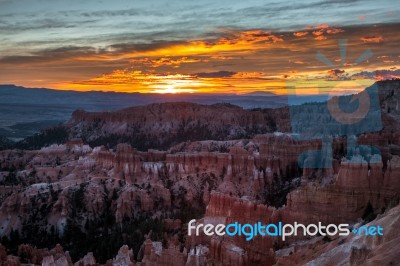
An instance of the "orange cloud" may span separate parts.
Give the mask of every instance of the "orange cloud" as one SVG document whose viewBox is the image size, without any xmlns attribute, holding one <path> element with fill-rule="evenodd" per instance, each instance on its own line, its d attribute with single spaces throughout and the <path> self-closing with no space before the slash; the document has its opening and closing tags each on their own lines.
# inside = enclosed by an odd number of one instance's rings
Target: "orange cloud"
<svg viewBox="0 0 400 266">
<path fill-rule="evenodd" d="M 45 51 L 27 56 L 9 56 L 0 58 L 0 77 L 4 82 L 35 87 L 51 87 L 61 89 L 123 91 L 132 92 L 216 92 L 251 91 L 273 86 L 284 78 L 297 80 L 326 79 L 328 67 L 319 63 L 315 58 L 316 48 L 320 49 L 331 61 L 340 62 L 337 41 L 325 42 L 323 46 L 316 41 L 328 39 L 334 34 L 344 32 L 342 37 L 349 39 L 349 56 L 345 62 L 354 62 L 359 54 L 363 53 L 365 49 L 364 45 L 359 46 L 360 38 L 367 38 L 364 42 L 371 42 L 375 39 L 382 41 L 382 36 L 372 36 L 371 31 L 385 36 L 385 42 L 375 47 L 374 54 L 379 55 L 393 54 L 393 44 L 398 42 L 399 36 L 394 33 L 398 26 L 379 25 L 367 27 L 345 27 L 344 30 L 323 25 L 313 26 L 311 30 L 301 30 L 297 32 L 273 32 L 261 30 L 223 30 L 218 37 L 194 40 L 162 41 L 146 44 L 117 44 L 99 50 L 86 48 L 74 49 L 70 52 Z M 399 63 L 397 53 L 387 58 L 370 57 L 371 66 L 389 68 Z M 347 73 L 358 71 L 364 67 L 345 63 Z M 195 72 L 206 74 L 196 76 Z M 230 76 L 224 72 L 232 72 Z M 300 72 L 295 74 L 291 70 Z M 295 56 L 301 53 L 301 57 Z M 338 77 L 347 76 L 343 74 Z"/>
<path fill-rule="evenodd" d="M 57 89 L 71 89 L 85 91 L 89 89 L 93 90 L 126 92 L 157 93 L 203 93 L 220 92 L 218 93 L 231 92 L 241 93 L 249 90 L 255 90 L 262 89 L 272 82 L 271 78 L 266 78 L 264 72 L 233 72 L 225 71 L 190 74 L 155 73 L 139 71 L 130 69 L 125 69 L 121 70 L 116 70 L 106 74 L 93 78 L 87 80 L 77 81 L 70 83 L 59 83 Z"/>
<path fill-rule="evenodd" d="M 182 64 L 190 63 L 203 62 L 208 62 L 208 60 L 202 59 L 193 58 L 185 57 L 176 58 L 176 59 L 168 57 L 160 57 L 162 58 L 150 59 L 152 58 L 147 58 L 133 59 L 129 60 L 130 63 L 146 65 L 148 65 L 152 67 L 169 66 L 178 67 Z"/>
<path fill-rule="evenodd" d="M 294 32 L 293 35 L 297 37 L 302 37 L 308 35 L 308 32 Z"/>
<path fill-rule="evenodd" d="M 345 62 L 344 65 L 346 67 L 350 67 L 354 64 L 350 63 Z M 334 61 L 336 62 L 340 62 L 343 60 L 340 58 L 335 58 Z"/>
<path fill-rule="evenodd" d="M 134 46 L 130 49 L 122 48 L 121 52 L 116 48 L 99 53 L 83 54 L 77 55 L 73 60 L 86 61 L 100 61 L 127 60 L 132 63 L 141 63 L 155 67 L 166 65 L 173 66 L 178 66 L 185 63 L 201 62 L 195 59 L 190 56 L 203 55 L 207 55 L 218 56 L 219 53 L 230 52 L 250 53 L 260 49 L 265 49 L 276 43 L 284 42 L 282 36 L 273 34 L 269 31 L 259 30 L 248 30 L 244 31 L 226 30 L 222 34 L 223 36 L 215 39 L 207 40 L 196 40 L 176 43 L 176 42 L 160 46 L 149 47 L 149 49 L 136 50 Z M 228 60 L 229 56 L 222 55 Z"/>
<path fill-rule="evenodd" d="M 326 29 L 330 27 L 326 24 L 321 24 L 314 27 L 316 29 Z"/>
<path fill-rule="evenodd" d="M 314 31 L 312 32 L 314 36 L 320 36 L 325 32 L 322 30 L 317 30 L 319 31 Z"/>
<path fill-rule="evenodd" d="M 230 60 L 234 58 L 235 57 L 229 56 L 225 56 L 214 55 L 210 56 L 211 59 L 220 60 Z"/>
<path fill-rule="evenodd" d="M 271 45 L 271 44 L 285 41 L 280 37 L 268 31 L 256 30 L 250 30 L 238 32 L 236 31 L 226 32 L 227 36 L 219 38 L 215 40 L 205 41 L 201 40 L 191 41 L 186 43 L 174 45 L 141 53 L 134 52 L 125 56 L 134 57 L 143 56 L 152 57 L 161 56 L 166 57 L 174 55 L 187 56 L 211 54 L 221 52 L 226 52 L 241 51 L 244 53 L 260 49 L 264 49 Z"/>
<path fill-rule="evenodd" d="M 238 72 L 232 76 L 233 78 L 242 79 L 249 79 L 262 78 L 266 75 L 264 73 L 260 72 Z"/>
<path fill-rule="evenodd" d="M 337 34 L 345 31 L 343 29 L 330 27 L 326 24 L 319 24 L 321 25 L 313 26 L 308 26 L 304 29 L 309 30 L 315 30 L 311 33 L 316 37 L 313 39 L 318 40 L 324 40 L 328 38 L 323 34 Z M 296 33 L 293 35 L 297 36 Z"/>
<path fill-rule="evenodd" d="M 335 34 L 339 33 L 344 32 L 344 30 L 337 28 L 329 28 L 331 29 L 327 29 L 326 32 L 329 34 Z"/>
<path fill-rule="evenodd" d="M 274 35 L 269 31 L 257 30 L 248 30 L 250 31 L 246 31 L 235 33 L 237 32 L 233 33 L 233 36 L 220 38 L 217 43 L 217 45 L 222 44 L 234 45 L 235 44 L 252 44 L 264 42 L 270 42 L 274 43 L 277 42 L 281 42 L 284 40 L 283 39 Z"/>
<path fill-rule="evenodd" d="M 371 36 L 367 37 L 363 37 L 359 39 L 362 40 L 364 42 L 366 42 L 379 43 L 383 41 L 383 37 L 381 36 Z"/>
<path fill-rule="evenodd" d="M 305 28 L 306 30 L 317 29 L 326 29 L 330 27 L 326 24 L 319 24 L 321 25 L 311 26 L 306 26 Z"/>
<path fill-rule="evenodd" d="M 322 35 L 315 37 L 314 39 L 319 41 L 327 39 L 327 37 Z"/>
<path fill-rule="evenodd" d="M 121 70 L 117 70 L 88 80 L 78 81 L 68 84 L 69 83 L 59 84 L 59 88 L 64 89 L 86 90 L 88 88 L 106 91 L 133 92 L 139 92 L 170 93 L 193 92 L 195 87 L 206 87 L 206 84 L 204 84 L 189 75 L 177 74 L 163 74 L 145 73 L 145 72 L 128 69 Z"/>
</svg>

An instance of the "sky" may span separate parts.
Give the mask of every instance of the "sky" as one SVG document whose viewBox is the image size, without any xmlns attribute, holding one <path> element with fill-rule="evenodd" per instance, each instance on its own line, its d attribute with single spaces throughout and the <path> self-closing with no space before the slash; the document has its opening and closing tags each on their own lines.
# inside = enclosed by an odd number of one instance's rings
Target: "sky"
<svg viewBox="0 0 400 266">
<path fill-rule="evenodd" d="M 349 0 L 262 1 L 210 0 L 203 1 L 151 0 L 142 1 L 12 0 L 0 0 L 0 83 L 21 85 L 27 87 L 44 87 L 61 90 L 134 92 L 149 93 L 231 93 L 242 94 L 260 90 L 284 95 L 289 90 L 302 94 L 335 93 L 335 91 L 355 92 L 377 80 L 400 77 L 400 55 L 398 46 L 400 25 L 400 0 L 373 1 Z"/>
</svg>

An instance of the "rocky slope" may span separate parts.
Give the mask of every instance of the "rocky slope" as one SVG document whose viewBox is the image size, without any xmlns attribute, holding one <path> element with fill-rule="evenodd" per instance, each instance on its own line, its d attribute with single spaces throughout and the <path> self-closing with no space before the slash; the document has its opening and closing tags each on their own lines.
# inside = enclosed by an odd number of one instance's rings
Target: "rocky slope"
<svg viewBox="0 0 400 266">
<path fill-rule="evenodd" d="M 233 105 L 227 104 L 204 105 L 189 103 L 178 102 L 174 103 L 153 104 L 125 109 L 115 112 L 94 113 L 82 111 L 75 111 L 66 125 L 72 138 L 82 138 L 85 142 L 93 144 L 107 144 L 114 147 L 117 142 L 129 142 L 138 149 L 157 148 L 165 149 L 180 142 L 190 140 L 226 140 L 250 137 L 258 133 L 272 132 L 276 129 L 272 116 L 258 111 L 249 111 Z"/>
<path fill-rule="evenodd" d="M 74 261 L 84 255 L 64 242 L 68 238 L 78 241 L 73 235 L 85 235 L 94 230 L 112 227 L 111 239 L 119 234 L 118 224 L 126 228 L 142 226 L 140 220 L 153 225 L 144 230 L 153 231 L 153 236 L 139 235 L 136 239 L 164 243 L 149 260 L 156 264 L 161 260 L 173 263 L 162 254 L 185 261 L 192 260 L 189 255 L 194 252 L 205 253 L 198 260 L 235 264 L 272 264 L 277 260 L 273 249 L 286 247 L 276 238 L 256 238 L 251 244 L 242 238 L 202 238 L 179 240 L 185 233 L 185 223 L 189 218 L 202 217 L 206 221 L 240 222 L 244 223 L 262 221 L 291 223 L 296 221 L 308 224 L 317 220 L 324 223 L 357 222 L 371 205 L 370 215 L 376 215 L 398 202 L 400 189 L 399 181 L 400 158 L 393 154 L 384 167 L 379 157 L 368 162 L 363 158 L 354 157 L 356 164 L 341 160 L 331 171 L 321 171 L 317 169 L 298 169 L 297 156 L 306 148 L 317 144 L 294 141 L 288 134 L 257 135 L 254 139 L 223 142 L 202 141 L 182 144 L 167 151 L 150 150 L 146 152 L 137 151 L 127 144 L 119 144 L 115 151 L 101 147 L 91 148 L 80 140 L 71 141 L 64 145 L 55 145 L 36 151 L 2 151 L 0 160 L 4 175 L 2 191 L 3 201 L 0 211 L 1 234 L 11 236 L 10 245 L 16 236 L 27 241 L 37 237 L 36 232 L 50 237 L 36 241 L 38 245 L 59 242 L 71 251 Z M 145 261 L 142 243 L 123 238 L 115 241 L 114 253 L 122 243 L 130 243 L 135 251 L 135 260 Z M 104 262 L 99 249 L 92 248 L 99 261 Z M 397 146 L 396 137 L 389 140 Z M 105 218 L 110 220 L 108 224 L 100 222 Z M 305 175 L 313 172 L 313 180 Z M 160 229 L 158 221 L 162 221 L 164 229 Z M 11 182 L 14 177 L 18 182 Z M 114 254 L 107 254 L 109 259 Z M 101 241 L 95 238 L 90 241 Z"/>
<path fill-rule="evenodd" d="M 383 236 L 372 237 L 355 235 L 351 235 L 347 237 L 335 237 L 331 239 L 325 239 L 321 236 L 314 239 L 293 245 L 281 251 L 277 259 L 276 265 L 306 265 L 310 266 L 315 265 L 396 265 L 400 258 L 400 254 L 397 245 L 400 237 L 398 228 L 400 221 L 400 206 L 398 205 L 379 216 L 371 222 L 366 224 L 366 226 L 380 226 L 386 229 Z"/>
</svg>

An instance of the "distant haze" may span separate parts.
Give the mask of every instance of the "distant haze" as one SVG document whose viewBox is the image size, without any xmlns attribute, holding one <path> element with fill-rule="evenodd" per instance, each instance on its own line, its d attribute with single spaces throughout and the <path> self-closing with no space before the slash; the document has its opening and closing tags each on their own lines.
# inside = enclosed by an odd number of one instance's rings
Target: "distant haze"
<svg viewBox="0 0 400 266">
<path fill-rule="evenodd" d="M 31 135 L 40 129 L 63 122 L 69 119 L 72 112 L 78 109 L 83 109 L 89 111 L 111 111 L 133 106 L 144 105 L 152 103 L 173 102 L 190 102 L 202 104 L 227 103 L 233 104 L 245 108 L 275 108 L 287 105 L 288 101 L 287 97 L 275 95 L 271 93 L 259 92 L 254 92 L 242 95 L 228 94 L 154 94 L 126 93 L 88 92 L 62 91 L 47 89 L 35 89 L 20 87 L 12 85 L 0 85 L 0 136 L 18 139 Z M 327 97 L 323 95 L 312 96 L 297 96 L 295 100 L 291 99 L 291 103 L 299 104 L 311 101 L 323 101 Z"/>
</svg>

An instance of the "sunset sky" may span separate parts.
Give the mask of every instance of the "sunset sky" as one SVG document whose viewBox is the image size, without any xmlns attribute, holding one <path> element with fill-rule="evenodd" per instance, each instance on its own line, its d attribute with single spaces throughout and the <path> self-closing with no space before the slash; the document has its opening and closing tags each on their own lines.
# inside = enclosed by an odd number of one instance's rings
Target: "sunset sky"
<svg viewBox="0 0 400 266">
<path fill-rule="evenodd" d="M 264 91 L 285 94 L 290 86 L 298 87 L 297 93 L 308 94 L 329 92 L 335 86 L 341 90 L 354 91 L 358 89 L 357 84 L 368 85 L 379 79 L 400 77 L 399 33 L 400 29 L 400 1 L 315 0 L 297 1 L 227 1 L 178 1 L 174 0 L 118 1 L 0 0 L 0 83 L 68 90 L 91 90 L 152 93 L 241 93 Z M 347 39 L 346 54 L 341 56 L 338 40 Z M 343 82 L 344 86 L 337 86 L 338 82 Z"/>
</svg>

